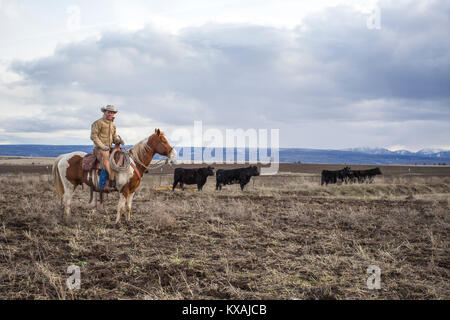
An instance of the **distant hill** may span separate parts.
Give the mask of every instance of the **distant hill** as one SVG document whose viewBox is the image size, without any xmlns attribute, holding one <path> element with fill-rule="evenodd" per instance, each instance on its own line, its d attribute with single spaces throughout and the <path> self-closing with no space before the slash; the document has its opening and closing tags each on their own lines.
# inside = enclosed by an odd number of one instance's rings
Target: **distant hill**
<svg viewBox="0 0 450 320">
<path fill-rule="evenodd" d="M 324 163 L 347 164 L 420 164 L 439 164 L 443 163 L 450 164 L 450 152 L 441 152 L 433 154 L 426 154 L 416 153 L 405 150 L 401 150 L 393 152 L 386 149 L 382 150 L 362 150 L 358 149 L 346 150 L 331 150 L 309 149 L 280 149 L 280 162 L 291 162 L 300 161 L 306 163 Z"/>
<path fill-rule="evenodd" d="M 406 150 L 392 151 L 382 148 L 355 148 L 343 150 L 330 150 L 314 149 L 292 148 L 279 148 L 279 162 L 295 162 L 325 164 L 323 163 L 336 164 L 441 164 L 443 163 L 450 164 L 450 151 L 435 149 L 424 149 L 417 152 L 411 152 Z M 0 155 L 7 156 L 51 157 L 55 157 L 60 154 L 76 151 L 92 152 L 92 146 L 88 145 L 0 145 Z M 227 154 L 233 159 L 249 160 L 249 153 L 255 152 L 256 155 L 258 150 L 252 149 L 222 149 L 218 148 L 215 152 L 222 152 L 225 158 Z M 194 154 L 201 155 L 205 148 L 186 148 L 176 147 L 180 159 L 194 159 Z M 262 155 L 269 159 L 271 155 Z M 207 149 L 205 154 L 212 154 Z M 211 156 L 216 156 L 214 151 Z M 205 158 L 206 162 L 211 159 Z M 189 151 L 192 153 L 189 158 Z M 127 146 L 128 149 L 133 146 Z M 161 158 L 157 156 L 154 158 Z"/>
</svg>

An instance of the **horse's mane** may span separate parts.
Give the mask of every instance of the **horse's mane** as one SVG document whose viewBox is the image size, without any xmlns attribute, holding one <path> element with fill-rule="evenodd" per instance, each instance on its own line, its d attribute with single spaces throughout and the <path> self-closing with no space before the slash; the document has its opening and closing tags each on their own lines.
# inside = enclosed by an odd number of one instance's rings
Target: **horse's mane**
<svg viewBox="0 0 450 320">
<path fill-rule="evenodd" d="M 142 163 L 145 156 L 151 149 L 149 145 L 147 144 L 148 138 L 144 138 L 144 139 L 140 141 L 136 144 L 129 150 L 131 152 L 130 153 L 134 159 L 137 159 L 137 161 Z"/>
<path fill-rule="evenodd" d="M 148 154 L 149 150 L 151 150 L 151 148 L 147 143 L 150 138 L 153 134 L 147 138 L 145 138 L 140 141 L 132 147 L 129 151 L 133 159 L 137 160 L 138 163 L 143 163 L 143 160 L 146 154 Z M 160 131 L 160 137 L 162 136 L 163 138 L 164 134 L 164 133 Z"/>
</svg>

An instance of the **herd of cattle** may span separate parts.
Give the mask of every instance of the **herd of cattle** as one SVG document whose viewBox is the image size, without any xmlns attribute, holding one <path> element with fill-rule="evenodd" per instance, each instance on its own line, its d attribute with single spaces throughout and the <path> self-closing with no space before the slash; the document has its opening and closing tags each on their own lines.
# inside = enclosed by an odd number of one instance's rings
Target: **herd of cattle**
<svg viewBox="0 0 450 320">
<path fill-rule="evenodd" d="M 364 170 L 352 170 L 348 167 L 342 168 L 344 169 L 334 171 L 322 170 L 321 185 L 326 184 L 334 184 L 339 182 L 346 183 L 354 183 L 373 182 L 374 176 L 383 174 L 379 168 Z M 228 170 L 220 169 L 216 171 L 216 190 L 221 190 L 223 185 L 239 184 L 242 191 L 252 176 L 260 176 L 257 166 L 250 166 L 245 168 L 231 169 Z M 201 191 L 207 180 L 208 176 L 214 176 L 214 168 L 210 166 L 207 167 L 191 169 L 181 168 L 176 168 L 174 171 L 174 180 L 172 190 L 179 184 L 184 191 L 184 184 L 190 185 L 195 184 L 197 185 L 198 191 Z"/>
<path fill-rule="evenodd" d="M 222 190 L 222 185 L 239 183 L 242 191 L 245 186 L 250 180 L 252 176 L 259 176 L 259 172 L 257 166 L 250 166 L 250 167 L 226 170 L 222 169 L 217 170 L 216 175 L 216 190 Z M 174 181 L 172 189 L 173 191 L 179 182 L 181 187 L 184 191 L 184 184 L 197 184 L 198 191 L 202 190 L 203 187 L 207 180 L 207 176 L 214 176 L 214 168 L 210 166 L 207 167 L 194 169 L 176 168 L 174 172 Z"/>
<path fill-rule="evenodd" d="M 334 184 L 340 181 L 342 183 L 354 183 L 359 182 L 357 183 L 369 182 L 369 183 L 373 182 L 374 176 L 382 174 L 381 169 L 377 167 L 372 169 L 364 170 L 352 170 L 348 167 L 342 168 L 344 169 L 334 171 L 324 170 L 322 172 L 321 181 L 321 185 L 326 184 L 326 185 L 330 184 Z"/>
</svg>

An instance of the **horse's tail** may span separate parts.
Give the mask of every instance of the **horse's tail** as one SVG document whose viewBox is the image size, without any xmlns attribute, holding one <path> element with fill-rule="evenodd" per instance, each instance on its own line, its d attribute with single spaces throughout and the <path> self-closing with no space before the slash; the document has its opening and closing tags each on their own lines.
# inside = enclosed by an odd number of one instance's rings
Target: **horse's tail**
<svg viewBox="0 0 450 320">
<path fill-rule="evenodd" d="M 62 182 L 59 170 L 58 165 L 63 156 L 64 155 L 60 155 L 55 161 L 52 168 L 52 172 L 54 185 L 58 196 L 61 201 L 63 197 L 63 196 L 65 192 L 64 190 L 64 186 Z"/>
</svg>

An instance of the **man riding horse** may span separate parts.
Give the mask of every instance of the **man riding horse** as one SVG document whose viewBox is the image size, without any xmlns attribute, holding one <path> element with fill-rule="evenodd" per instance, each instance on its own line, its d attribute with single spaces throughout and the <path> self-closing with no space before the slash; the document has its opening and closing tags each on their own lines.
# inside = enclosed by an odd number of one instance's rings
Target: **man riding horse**
<svg viewBox="0 0 450 320">
<path fill-rule="evenodd" d="M 117 135 L 115 123 L 113 123 L 115 115 L 118 112 L 113 105 L 108 105 L 100 110 L 104 113 L 103 117 L 94 122 L 91 127 L 91 139 L 94 143 L 94 153 L 100 164 L 100 167 L 105 170 L 108 174 L 105 185 L 100 185 L 101 188 L 108 189 L 108 186 L 112 188 L 115 187 L 115 178 L 114 173 L 111 169 L 110 164 L 110 152 L 112 143 L 119 145 L 125 145 L 125 142 Z"/>
</svg>

